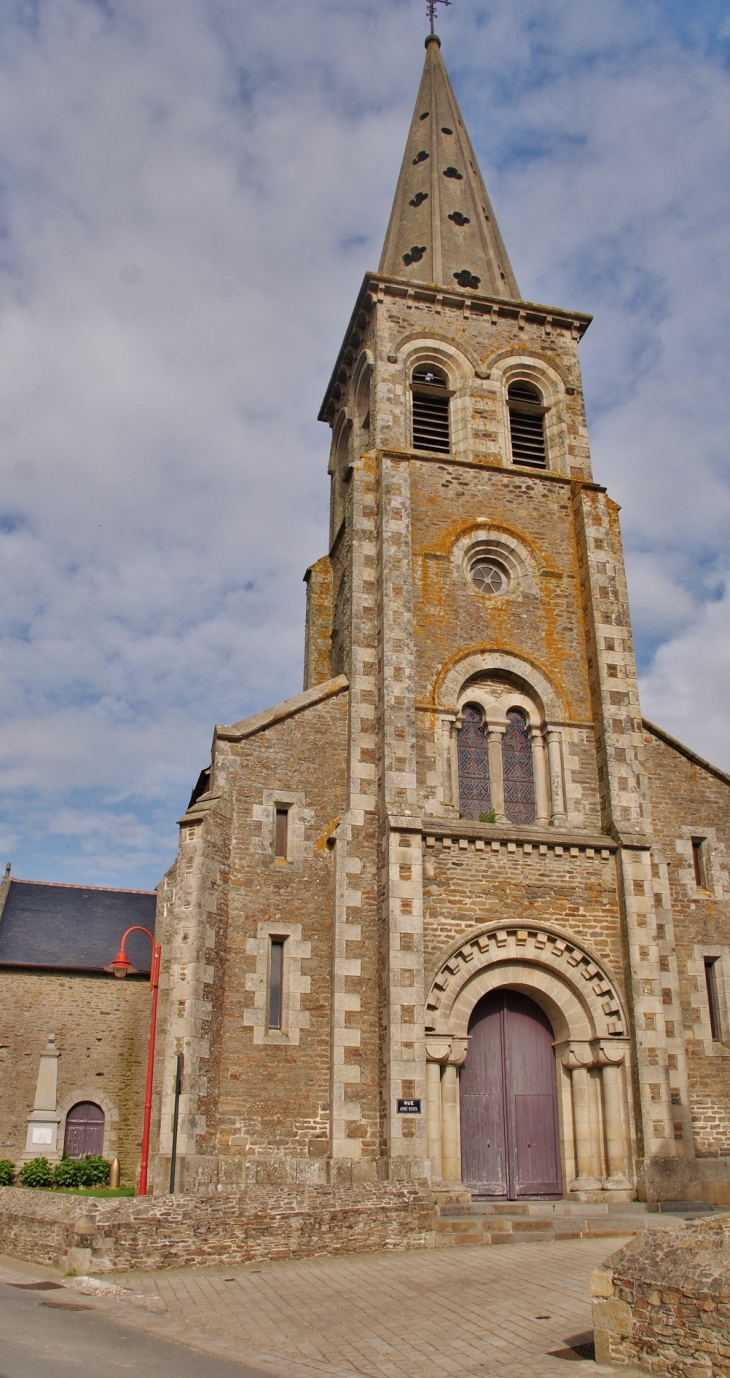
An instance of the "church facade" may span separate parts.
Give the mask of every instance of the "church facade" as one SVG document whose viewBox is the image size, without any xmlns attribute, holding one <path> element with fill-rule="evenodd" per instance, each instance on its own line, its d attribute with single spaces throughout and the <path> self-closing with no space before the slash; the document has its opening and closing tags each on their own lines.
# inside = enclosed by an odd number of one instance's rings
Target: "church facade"
<svg viewBox="0 0 730 1378">
<path fill-rule="evenodd" d="M 323 403 L 321 419 L 332 427 L 330 552 L 309 569 L 304 691 L 293 699 L 214 733 L 212 759 L 180 824 L 179 854 L 159 888 L 156 932 L 164 953 L 158 1030 L 156 1191 L 168 1181 L 177 1053 L 185 1054 L 177 1149 L 178 1190 L 201 1192 L 255 1183 L 429 1180 L 434 1190 L 502 1197 L 730 1199 L 730 778 L 641 718 L 617 506 L 592 474 L 578 354 L 589 316 L 522 300 L 435 36 L 431 37 L 379 271 L 365 276 Z"/>
</svg>

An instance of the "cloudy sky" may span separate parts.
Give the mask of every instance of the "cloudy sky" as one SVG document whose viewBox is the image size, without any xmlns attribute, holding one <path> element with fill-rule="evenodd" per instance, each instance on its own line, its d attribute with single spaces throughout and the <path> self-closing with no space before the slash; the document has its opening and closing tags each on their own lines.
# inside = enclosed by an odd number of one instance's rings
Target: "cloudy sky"
<svg viewBox="0 0 730 1378">
<path fill-rule="evenodd" d="M 22 877 L 148 887 L 156 882 L 175 853 L 176 820 L 208 755 L 213 723 L 234 721 L 299 690 L 305 569 L 326 548 L 327 432 L 315 418 L 363 272 L 376 267 L 423 60 L 424 0 L 37 0 L 9 0 L 0 9 L 0 509 L 2 718 L 0 722 L 0 849 Z M 730 19 L 718 0 L 457 0 L 438 20 L 445 54 L 525 297 L 596 315 L 582 348 L 595 472 L 621 504 L 646 715 L 726 769 L 730 769 L 728 531 L 730 516 L 730 253 Z"/>
</svg>

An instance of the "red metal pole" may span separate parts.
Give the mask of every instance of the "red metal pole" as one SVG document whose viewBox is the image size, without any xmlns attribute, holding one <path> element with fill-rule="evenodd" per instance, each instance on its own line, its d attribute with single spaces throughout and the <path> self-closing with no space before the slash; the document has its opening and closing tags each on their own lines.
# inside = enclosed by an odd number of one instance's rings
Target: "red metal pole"
<svg viewBox="0 0 730 1378">
<path fill-rule="evenodd" d="M 157 1005 L 161 955 L 161 946 L 155 943 L 153 934 L 145 927 L 136 925 L 127 929 L 122 937 L 119 951 L 113 962 L 103 969 L 112 972 L 117 978 L 123 978 L 129 973 L 135 973 L 125 951 L 125 942 L 130 933 L 137 931 L 145 933 L 150 939 L 152 950 L 150 974 L 150 988 L 152 992 L 152 1003 L 143 1125 L 139 1187 L 139 1195 L 146 1195 L 147 1191 L 152 1100 Z"/>
<path fill-rule="evenodd" d="M 153 942 L 153 947 L 150 977 L 150 988 L 152 992 L 152 1002 L 144 1112 L 139 1185 L 139 1195 L 147 1195 L 149 1152 L 153 1084 L 156 1023 L 161 947 Z"/>
</svg>

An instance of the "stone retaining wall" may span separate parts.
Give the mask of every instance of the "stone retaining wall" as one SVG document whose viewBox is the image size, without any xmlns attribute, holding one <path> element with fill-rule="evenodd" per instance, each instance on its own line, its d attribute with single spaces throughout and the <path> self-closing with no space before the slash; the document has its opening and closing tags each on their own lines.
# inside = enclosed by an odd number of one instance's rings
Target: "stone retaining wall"
<svg viewBox="0 0 730 1378">
<path fill-rule="evenodd" d="M 598 1364 L 637 1365 L 646 1372 L 681 1378 L 730 1378 L 730 1214 L 666 1231 L 649 1231 L 613 1255 L 592 1276 L 593 1312 L 596 1358 Z"/>
<path fill-rule="evenodd" d="M 87 1273 L 224 1264 L 359 1251 L 432 1247 L 434 1240 L 433 1208 L 429 1196 L 413 1185 L 365 1184 L 347 1187 L 250 1188 L 244 1193 L 204 1197 L 84 1198 L 13 1188 L 0 1188 L 0 1252 L 40 1264 Z"/>
</svg>

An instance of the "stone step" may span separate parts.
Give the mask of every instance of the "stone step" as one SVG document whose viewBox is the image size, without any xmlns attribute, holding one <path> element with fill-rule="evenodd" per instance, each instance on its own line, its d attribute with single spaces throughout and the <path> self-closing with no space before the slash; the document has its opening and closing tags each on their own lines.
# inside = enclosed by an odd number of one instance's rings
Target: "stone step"
<svg viewBox="0 0 730 1378">
<path fill-rule="evenodd" d="M 477 1210 L 463 1211 L 452 1207 L 437 1213 L 435 1223 L 435 1242 L 437 1247 L 484 1245 L 579 1238 L 624 1237 L 650 1230 L 674 1228 L 684 1220 L 696 1218 L 696 1212 L 659 1212 L 648 1210 L 645 1203 L 623 1203 L 624 1209 L 593 1211 L 590 1204 L 577 1211 L 559 1211 L 530 1214 L 523 1206 L 546 1203 L 516 1203 L 499 1203 L 514 1209 L 489 1213 Z"/>
</svg>

